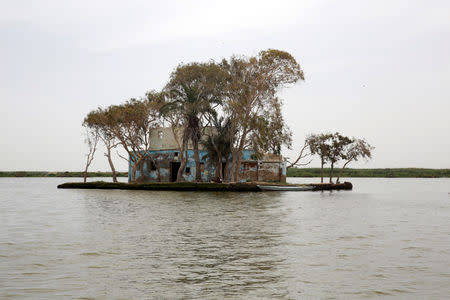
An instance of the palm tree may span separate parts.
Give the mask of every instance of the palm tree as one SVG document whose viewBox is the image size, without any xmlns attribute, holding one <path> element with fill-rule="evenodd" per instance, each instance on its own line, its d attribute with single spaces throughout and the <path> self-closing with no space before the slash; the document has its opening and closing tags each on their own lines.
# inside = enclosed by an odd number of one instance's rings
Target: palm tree
<svg viewBox="0 0 450 300">
<path fill-rule="evenodd" d="M 186 151 L 185 155 L 177 175 L 177 181 L 181 181 L 181 175 L 187 163 L 187 151 L 189 141 L 192 142 L 196 167 L 196 181 L 202 181 L 201 174 L 199 150 L 199 143 L 204 129 L 203 122 L 205 114 L 211 114 L 214 110 L 213 106 L 220 103 L 222 72 L 219 66 L 212 62 L 208 63 L 194 63 L 186 65 L 180 65 L 171 75 L 170 82 L 165 86 L 165 91 L 168 97 L 168 101 L 161 109 L 161 114 L 170 113 L 177 113 L 183 118 L 182 151 Z"/>
<path fill-rule="evenodd" d="M 231 154 L 231 145 L 229 136 L 231 132 L 231 118 L 226 118 L 222 117 L 218 118 L 216 114 L 212 114 L 212 122 L 214 126 L 215 131 L 211 131 L 211 135 L 208 135 L 206 140 L 202 140 L 201 143 L 204 147 L 207 152 L 205 157 L 209 159 L 215 167 L 215 177 L 224 179 L 223 169 L 222 167 L 223 159 L 225 159 L 225 170 L 227 170 L 228 164 L 229 159 Z"/>
</svg>

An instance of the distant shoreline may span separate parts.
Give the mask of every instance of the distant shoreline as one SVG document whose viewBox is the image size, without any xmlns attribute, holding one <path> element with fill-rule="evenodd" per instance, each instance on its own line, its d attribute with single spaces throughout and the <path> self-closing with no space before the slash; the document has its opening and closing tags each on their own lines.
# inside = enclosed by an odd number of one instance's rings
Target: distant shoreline
<svg viewBox="0 0 450 300">
<path fill-rule="evenodd" d="M 350 168 L 344 170 L 342 177 L 348 178 L 349 177 L 385 178 L 446 178 L 450 177 L 450 169 L 439 169 L 417 168 L 385 168 L 363 169 L 354 169 Z M 0 177 L 83 177 L 83 172 L 59 172 L 37 171 L 0 171 Z M 287 172 L 287 177 L 321 177 L 321 172 L 320 168 L 290 168 Z M 87 177 L 112 177 L 111 172 L 88 172 Z M 128 177 L 128 172 L 117 172 L 117 177 Z M 338 176 L 341 170 L 340 168 L 336 168 L 334 172 L 334 177 Z M 324 168 L 324 176 L 328 178 L 329 168 Z"/>
<path fill-rule="evenodd" d="M 359 169 L 345 168 L 341 177 L 347 178 L 351 177 L 386 178 L 446 178 L 450 177 L 450 169 L 440 169 L 418 168 L 385 168 L 363 169 Z M 287 177 L 321 177 L 321 168 L 290 168 L 287 172 Z M 329 177 L 330 169 L 328 168 L 324 168 L 324 177 Z M 334 177 L 337 177 L 341 171 L 341 168 L 335 168 L 334 173 Z"/>
<path fill-rule="evenodd" d="M 35 171 L 0 171 L 0 177 L 84 177 L 83 172 L 67 172 L 69 171 L 61 172 Z M 88 172 L 86 177 L 112 177 L 112 172 Z M 116 175 L 118 177 L 128 177 L 128 172 L 117 172 Z"/>
</svg>

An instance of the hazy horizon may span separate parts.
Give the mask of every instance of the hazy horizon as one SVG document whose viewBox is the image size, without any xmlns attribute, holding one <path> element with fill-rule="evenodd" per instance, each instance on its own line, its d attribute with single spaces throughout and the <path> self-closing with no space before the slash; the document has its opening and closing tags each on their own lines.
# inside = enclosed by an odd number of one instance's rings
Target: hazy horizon
<svg viewBox="0 0 450 300">
<path fill-rule="evenodd" d="M 450 123 L 448 119 L 450 108 L 450 18 L 450 1 L 301 1 L 245 1 L 197 1 L 194 5 L 179 1 L 167 3 L 140 1 L 13 1 L 0 3 L 0 95 L 2 110 L 1 126 L 0 171 L 78 171 L 83 169 L 86 149 L 83 140 L 82 120 L 90 110 L 124 102 L 129 98 L 143 96 L 146 91 L 162 89 L 172 71 L 180 62 L 219 60 L 235 54 L 251 56 L 271 47 L 292 53 L 303 68 L 307 80 L 281 92 L 286 121 L 294 133 L 294 149 L 300 148 L 307 134 L 338 131 L 345 135 L 364 138 L 375 147 L 372 161 L 349 164 L 349 168 L 450 168 Z M 107 161 L 100 148 L 89 171 L 110 171 Z M 116 169 L 126 171 L 126 162 L 115 156 Z M 293 159 L 297 151 L 286 151 L 285 155 Z M 317 157 L 309 167 L 319 166 Z"/>
</svg>

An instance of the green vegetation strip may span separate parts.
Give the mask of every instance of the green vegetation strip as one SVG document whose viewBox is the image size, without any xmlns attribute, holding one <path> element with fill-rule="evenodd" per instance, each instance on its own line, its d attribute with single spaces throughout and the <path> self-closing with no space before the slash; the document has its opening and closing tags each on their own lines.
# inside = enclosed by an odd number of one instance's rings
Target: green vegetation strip
<svg viewBox="0 0 450 300">
<path fill-rule="evenodd" d="M 382 169 L 344 169 L 342 177 L 371 177 L 394 178 L 429 178 L 450 177 L 450 169 L 435 169 L 413 168 L 386 168 Z M 290 168 L 287 172 L 287 177 L 321 177 L 321 168 Z M 339 168 L 335 168 L 334 173 L 334 177 L 338 176 L 341 170 Z M 325 177 L 329 176 L 329 169 L 325 167 L 324 172 Z"/>
<path fill-rule="evenodd" d="M 36 171 L 0 171 L 0 177 L 84 177 L 83 172 L 58 172 Z M 112 172 L 88 172 L 86 177 L 112 177 Z M 116 175 L 118 177 L 128 177 L 128 172 L 117 172 Z"/>
<path fill-rule="evenodd" d="M 349 168 L 344 170 L 342 177 L 374 177 L 397 178 L 429 178 L 450 177 L 450 169 L 436 169 L 414 168 L 395 168 L 373 169 L 353 169 Z M 83 177 L 83 172 L 57 172 L 35 171 L 0 171 L 0 177 Z M 290 168 L 287 172 L 287 177 L 320 177 L 321 173 L 320 168 Z M 112 177 L 111 172 L 88 172 L 87 177 Z M 116 177 L 127 177 L 129 173 L 125 172 L 118 172 Z M 334 177 L 338 176 L 340 169 L 336 168 L 334 172 Z M 326 178 L 329 173 L 329 169 L 325 167 L 324 172 Z"/>
</svg>

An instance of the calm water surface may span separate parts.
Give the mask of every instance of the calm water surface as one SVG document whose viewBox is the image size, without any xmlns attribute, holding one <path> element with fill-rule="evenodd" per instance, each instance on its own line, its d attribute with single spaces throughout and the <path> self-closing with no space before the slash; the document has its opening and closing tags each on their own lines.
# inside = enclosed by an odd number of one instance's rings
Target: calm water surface
<svg viewBox="0 0 450 300">
<path fill-rule="evenodd" d="M 250 299 L 273 298 L 352 299 L 369 298 L 448 299 L 450 292 L 450 179 L 351 179 L 355 187 L 353 191 L 329 192 L 281 192 L 247 193 L 87 190 L 58 190 L 55 185 L 64 182 L 65 178 L 0 178 L 0 299 L 200 299 L 241 298 Z M 314 179 L 292 179 L 291 182 L 312 182 Z"/>
</svg>

